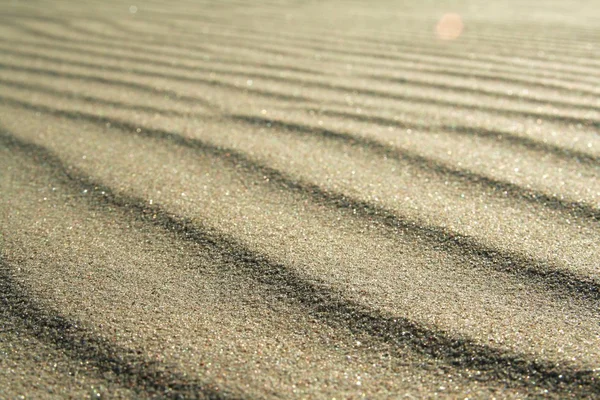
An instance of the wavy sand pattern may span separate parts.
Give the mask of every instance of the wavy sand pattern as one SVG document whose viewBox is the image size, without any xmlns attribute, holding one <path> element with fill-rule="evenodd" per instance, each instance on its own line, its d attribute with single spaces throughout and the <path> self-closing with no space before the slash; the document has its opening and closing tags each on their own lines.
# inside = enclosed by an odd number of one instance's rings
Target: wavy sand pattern
<svg viewBox="0 0 600 400">
<path fill-rule="evenodd" d="M 600 396 L 600 12 L 594 1 L 569 2 L 504 0 L 492 3 L 462 0 L 448 8 L 435 2 L 261 0 L 257 2 L 194 0 L 140 2 L 39 0 L 3 2 L 0 6 L 0 398 L 452 398 L 594 398 Z"/>
</svg>

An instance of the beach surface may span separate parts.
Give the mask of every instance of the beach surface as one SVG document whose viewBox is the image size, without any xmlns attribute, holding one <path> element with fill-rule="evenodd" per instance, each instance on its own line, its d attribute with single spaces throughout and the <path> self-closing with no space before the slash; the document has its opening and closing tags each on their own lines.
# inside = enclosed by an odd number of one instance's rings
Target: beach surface
<svg viewBox="0 0 600 400">
<path fill-rule="evenodd" d="M 0 3 L 0 398 L 208 398 L 212 399 L 587 398 L 600 397 L 600 8 L 597 1 L 373 1 L 227 0 L 133 1 L 7 0 Z"/>
</svg>

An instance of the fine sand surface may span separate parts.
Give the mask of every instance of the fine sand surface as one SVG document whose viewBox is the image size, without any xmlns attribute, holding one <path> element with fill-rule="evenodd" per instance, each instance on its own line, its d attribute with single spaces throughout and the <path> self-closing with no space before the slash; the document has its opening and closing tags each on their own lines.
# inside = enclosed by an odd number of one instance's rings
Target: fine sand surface
<svg viewBox="0 0 600 400">
<path fill-rule="evenodd" d="M 227 0 L 133 1 L 9 0 L 0 3 L 0 398 L 301 398 L 314 399 L 481 398 L 599 398 L 600 392 L 600 8 L 597 1 L 511 0 L 487 1 Z"/>
</svg>

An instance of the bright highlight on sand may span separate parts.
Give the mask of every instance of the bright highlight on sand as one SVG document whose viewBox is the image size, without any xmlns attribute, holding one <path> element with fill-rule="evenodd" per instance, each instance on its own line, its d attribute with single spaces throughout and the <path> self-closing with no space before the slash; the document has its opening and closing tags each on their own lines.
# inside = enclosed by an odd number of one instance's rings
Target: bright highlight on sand
<svg viewBox="0 0 600 400">
<path fill-rule="evenodd" d="M 437 37 L 443 40 L 453 40 L 458 38 L 461 34 L 464 28 L 464 24 L 460 15 L 455 13 L 447 13 L 440 19 L 436 27 L 436 33 Z"/>
</svg>

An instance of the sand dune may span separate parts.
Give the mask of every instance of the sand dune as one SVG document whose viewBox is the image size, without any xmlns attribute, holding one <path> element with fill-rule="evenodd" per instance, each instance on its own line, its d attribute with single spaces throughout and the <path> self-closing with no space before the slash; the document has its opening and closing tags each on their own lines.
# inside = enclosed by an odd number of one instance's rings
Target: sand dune
<svg viewBox="0 0 600 400">
<path fill-rule="evenodd" d="M 491 4 L 465 0 L 448 9 L 430 2 L 286 1 L 146 1 L 142 2 L 40 0 L 0 4 L 0 232 L 0 398 L 285 398 L 592 398 L 600 396 L 600 183 L 600 10 L 591 0 L 576 3 L 502 1 Z M 444 12 L 459 14 L 465 29 L 435 36 Z"/>
</svg>

